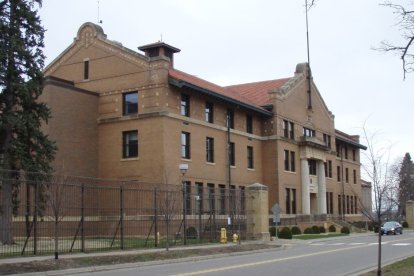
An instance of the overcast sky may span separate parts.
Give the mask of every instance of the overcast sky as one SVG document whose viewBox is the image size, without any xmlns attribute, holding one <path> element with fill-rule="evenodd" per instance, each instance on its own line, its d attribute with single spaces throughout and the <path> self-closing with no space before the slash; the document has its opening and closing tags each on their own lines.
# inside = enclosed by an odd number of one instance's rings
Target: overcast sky
<svg viewBox="0 0 414 276">
<path fill-rule="evenodd" d="M 175 68 L 221 85 L 227 85 L 282 78 L 293 76 L 296 64 L 307 60 L 304 0 L 121 0 L 99 0 L 99 19 L 103 21 L 102 26 L 109 39 L 118 41 L 128 48 L 138 51 L 136 47 L 161 40 L 182 50 L 175 57 Z M 404 82 L 401 61 L 397 55 L 379 53 L 371 49 L 379 46 L 383 39 L 395 42 L 401 41 L 395 22 L 397 18 L 390 9 L 379 5 L 380 0 L 318 0 L 316 6 L 309 11 L 311 65 L 314 80 L 328 107 L 335 116 L 335 127 L 343 132 L 362 135 L 362 125 L 367 121 L 366 127 L 371 133 L 380 132 L 378 138 L 391 144 L 393 159 L 402 156 L 407 152 L 414 156 L 414 125 L 413 120 L 414 90 L 414 72 Z M 80 26 L 85 22 L 98 22 L 98 0 L 43 0 L 43 6 L 39 12 L 46 30 L 45 43 L 46 65 L 71 44 Z"/>
</svg>

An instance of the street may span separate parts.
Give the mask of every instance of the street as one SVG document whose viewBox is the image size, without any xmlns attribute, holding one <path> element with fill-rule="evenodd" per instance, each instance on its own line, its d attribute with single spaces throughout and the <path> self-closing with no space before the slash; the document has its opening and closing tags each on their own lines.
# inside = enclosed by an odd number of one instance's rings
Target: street
<svg viewBox="0 0 414 276">
<path fill-rule="evenodd" d="M 154 265 L 141 265 L 137 263 L 137 267 L 88 273 L 90 275 L 178 275 L 182 276 L 187 275 L 294 275 L 353 275 L 371 268 L 375 269 L 377 262 L 377 235 L 362 235 L 351 237 L 325 240 L 321 239 L 308 241 L 292 242 L 286 249 L 235 255 L 202 260 L 184 261 Z M 383 236 L 382 243 L 382 260 L 383 264 L 389 263 L 402 258 L 414 255 L 414 231 L 407 231 L 402 235 L 392 236 Z"/>
</svg>

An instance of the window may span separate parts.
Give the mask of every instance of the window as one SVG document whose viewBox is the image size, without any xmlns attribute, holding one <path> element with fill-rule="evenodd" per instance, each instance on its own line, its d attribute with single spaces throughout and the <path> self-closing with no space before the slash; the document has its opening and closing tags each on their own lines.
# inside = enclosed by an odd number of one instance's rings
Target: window
<svg viewBox="0 0 414 276">
<path fill-rule="evenodd" d="M 285 171 L 288 171 L 295 172 L 295 152 L 293 151 L 284 150 L 284 163 Z"/>
<path fill-rule="evenodd" d="M 214 107 L 213 103 L 210 102 L 206 102 L 205 109 L 205 120 L 206 122 L 213 123 L 214 121 Z"/>
<path fill-rule="evenodd" d="M 295 152 L 291 151 L 290 154 L 291 159 L 290 160 L 290 170 L 293 172 L 295 172 Z"/>
<path fill-rule="evenodd" d="M 186 212 L 184 212 L 188 215 L 191 214 L 191 183 L 190 181 L 186 181 L 185 184 L 185 202 Z"/>
<path fill-rule="evenodd" d="M 89 60 L 85 60 L 84 63 L 84 80 L 88 80 L 89 78 Z"/>
<path fill-rule="evenodd" d="M 284 167 L 285 171 L 289 171 L 290 167 L 289 169 L 289 152 L 288 150 L 284 150 Z"/>
<path fill-rule="evenodd" d="M 354 204 L 355 202 L 354 206 L 355 210 L 355 214 L 359 213 L 358 212 L 358 207 L 357 198 L 355 195 L 354 200 Z"/>
<path fill-rule="evenodd" d="M 253 169 L 254 167 L 253 151 L 253 147 L 251 146 L 247 146 L 247 166 L 249 169 Z"/>
<path fill-rule="evenodd" d="M 345 168 L 345 179 L 346 183 L 349 183 L 349 169 L 347 168 Z"/>
<path fill-rule="evenodd" d="M 341 157 L 341 146 L 338 144 L 336 144 L 336 155 L 337 157 Z"/>
<path fill-rule="evenodd" d="M 181 158 L 188 159 L 190 159 L 190 133 L 184 132 L 182 132 L 181 135 Z"/>
<path fill-rule="evenodd" d="M 251 134 L 252 132 L 253 134 L 253 120 L 252 115 L 248 114 L 246 116 L 246 132 Z"/>
<path fill-rule="evenodd" d="M 286 193 L 286 197 L 285 201 L 286 205 L 286 214 L 296 214 L 296 189 L 287 188 L 285 189 Z"/>
<path fill-rule="evenodd" d="M 332 161 L 330 160 L 326 161 L 328 162 L 324 162 L 325 172 L 325 177 L 333 178 L 332 177 Z"/>
<path fill-rule="evenodd" d="M 138 92 L 135 91 L 135 92 L 124 93 L 123 96 L 123 115 L 125 115 L 134 114 L 138 112 Z"/>
<path fill-rule="evenodd" d="M 225 185 L 219 185 L 219 205 L 220 203 L 219 210 L 220 214 L 224 215 L 226 210 L 225 205 Z"/>
<path fill-rule="evenodd" d="M 331 136 L 327 134 L 323 134 L 323 140 L 325 144 L 328 148 L 331 148 Z"/>
<path fill-rule="evenodd" d="M 283 124 L 284 136 L 286 138 L 288 138 L 289 132 L 288 134 L 289 130 L 288 132 L 289 125 L 289 122 L 287 120 L 283 120 Z"/>
<path fill-rule="evenodd" d="M 234 111 L 232 109 L 228 109 L 227 112 L 227 127 L 232 128 L 233 130 L 234 126 Z"/>
<path fill-rule="evenodd" d="M 338 195 L 338 214 L 342 214 L 343 213 L 342 210 L 343 209 L 342 206 L 342 200 L 341 195 Z"/>
<path fill-rule="evenodd" d="M 181 115 L 189 117 L 190 115 L 190 98 L 189 96 L 185 94 L 181 94 Z"/>
<path fill-rule="evenodd" d="M 357 179 L 356 170 L 353 170 L 353 183 L 356 184 L 357 184 Z"/>
<path fill-rule="evenodd" d="M 208 192 L 208 209 L 210 212 L 214 212 L 215 210 L 215 189 L 214 184 L 210 183 L 207 184 Z"/>
<path fill-rule="evenodd" d="M 294 123 L 292 122 L 286 121 L 288 120 L 283 120 L 284 137 L 287 138 L 294 139 Z"/>
<path fill-rule="evenodd" d="M 355 161 L 356 161 L 356 149 L 352 149 L 352 160 Z"/>
<path fill-rule="evenodd" d="M 348 159 L 348 149 L 345 145 L 344 149 L 345 155 L 345 159 Z"/>
<path fill-rule="evenodd" d="M 350 198 L 348 194 L 346 197 L 346 214 L 350 214 Z"/>
<path fill-rule="evenodd" d="M 326 192 L 326 200 L 327 214 L 333 214 L 333 193 L 331 192 Z"/>
<path fill-rule="evenodd" d="M 315 137 L 315 130 L 308 128 L 304 127 L 303 130 L 303 136 L 308 137 Z"/>
<path fill-rule="evenodd" d="M 236 187 L 233 185 L 230 186 L 229 195 L 229 206 L 230 210 L 236 210 Z"/>
<path fill-rule="evenodd" d="M 196 196 L 197 196 L 196 200 L 196 204 L 197 214 L 201 214 L 203 211 L 203 183 L 196 183 Z"/>
<path fill-rule="evenodd" d="M 138 131 L 134 130 L 136 131 L 126 131 L 122 133 L 123 135 L 123 152 L 122 157 L 125 158 L 133 158 L 138 157 Z"/>
<path fill-rule="evenodd" d="M 214 163 L 214 138 L 208 137 L 206 137 L 206 161 L 210 163 Z"/>
<path fill-rule="evenodd" d="M 316 168 L 316 160 L 312 159 L 310 159 L 308 160 L 309 168 L 309 174 L 312 175 L 317 175 Z"/>
<path fill-rule="evenodd" d="M 341 170 L 340 166 L 337 166 L 337 181 L 340 182 L 341 180 Z"/>
<path fill-rule="evenodd" d="M 235 144 L 232 142 L 230 142 L 229 145 L 229 163 L 231 166 L 235 166 Z"/>
</svg>

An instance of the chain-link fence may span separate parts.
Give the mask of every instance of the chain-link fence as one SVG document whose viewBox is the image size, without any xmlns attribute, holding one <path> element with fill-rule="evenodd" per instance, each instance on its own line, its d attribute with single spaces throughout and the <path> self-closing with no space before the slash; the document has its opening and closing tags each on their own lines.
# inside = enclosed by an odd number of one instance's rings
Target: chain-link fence
<svg viewBox="0 0 414 276">
<path fill-rule="evenodd" d="M 229 237 L 236 232 L 240 238 L 245 238 L 245 197 L 243 187 L 226 189 L 224 185 L 217 186 L 186 182 L 179 185 L 146 183 L 135 181 L 126 181 L 31 173 L 25 173 L 14 171 L 0 171 L 0 202 L 1 206 L 0 221 L 0 256 L 54 254 L 76 252 L 154 247 L 168 247 L 176 245 L 219 241 L 220 228 L 226 228 Z"/>
</svg>

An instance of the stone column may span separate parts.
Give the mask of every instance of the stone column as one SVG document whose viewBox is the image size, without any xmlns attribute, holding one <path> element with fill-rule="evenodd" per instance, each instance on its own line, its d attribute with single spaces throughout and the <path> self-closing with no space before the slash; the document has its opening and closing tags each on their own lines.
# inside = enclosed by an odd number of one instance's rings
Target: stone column
<svg viewBox="0 0 414 276">
<path fill-rule="evenodd" d="M 318 161 L 318 213 L 321 214 L 325 214 L 327 213 L 326 202 L 326 186 L 325 171 L 324 162 L 322 161 Z"/>
<path fill-rule="evenodd" d="M 406 220 L 410 229 L 414 229 L 414 201 L 409 200 L 409 201 L 406 202 Z"/>
<path fill-rule="evenodd" d="M 266 241 L 270 241 L 269 224 L 269 215 L 268 194 L 268 190 L 267 186 L 257 183 L 251 185 L 246 187 L 246 233 L 247 239 L 261 240 Z"/>
<path fill-rule="evenodd" d="M 310 186 L 309 179 L 310 181 L 309 174 L 309 169 L 308 160 L 304 158 L 302 159 L 301 160 L 301 172 L 302 192 L 302 214 L 305 215 L 310 215 L 310 201 L 309 184 Z"/>
</svg>

